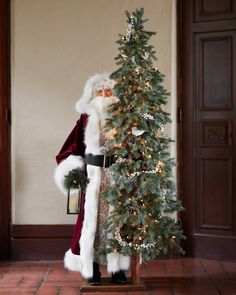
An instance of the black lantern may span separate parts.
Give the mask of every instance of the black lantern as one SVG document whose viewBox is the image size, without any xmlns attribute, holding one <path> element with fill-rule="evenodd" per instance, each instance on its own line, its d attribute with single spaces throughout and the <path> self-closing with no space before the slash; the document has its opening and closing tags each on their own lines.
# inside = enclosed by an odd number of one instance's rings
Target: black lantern
<svg viewBox="0 0 236 295">
<path fill-rule="evenodd" d="M 80 214 L 81 211 L 82 197 L 81 187 L 79 186 L 77 189 L 73 188 L 71 193 L 71 189 L 69 187 L 68 190 L 67 207 L 67 214 Z"/>
<path fill-rule="evenodd" d="M 67 214 L 80 214 L 82 205 L 82 192 L 86 191 L 87 184 L 89 183 L 89 180 L 83 171 L 78 168 L 72 170 L 65 176 L 65 180 L 64 184 L 68 191 L 67 208 Z"/>
</svg>

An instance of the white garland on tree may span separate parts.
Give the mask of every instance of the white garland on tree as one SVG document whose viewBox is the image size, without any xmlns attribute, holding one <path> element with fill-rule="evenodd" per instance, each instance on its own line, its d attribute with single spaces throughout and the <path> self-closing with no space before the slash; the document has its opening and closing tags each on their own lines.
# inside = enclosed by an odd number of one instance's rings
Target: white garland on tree
<svg viewBox="0 0 236 295">
<path fill-rule="evenodd" d="M 121 246 L 130 246 L 128 247 L 132 248 L 136 250 L 140 250 L 142 248 L 148 249 L 151 248 L 156 247 L 156 244 L 158 243 L 146 243 L 138 244 L 131 242 L 128 243 L 128 242 L 122 240 L 120 233 L 117 231 L 116 230 L 114 238 L 115 236 L 115 238 Z"/>
</svg>

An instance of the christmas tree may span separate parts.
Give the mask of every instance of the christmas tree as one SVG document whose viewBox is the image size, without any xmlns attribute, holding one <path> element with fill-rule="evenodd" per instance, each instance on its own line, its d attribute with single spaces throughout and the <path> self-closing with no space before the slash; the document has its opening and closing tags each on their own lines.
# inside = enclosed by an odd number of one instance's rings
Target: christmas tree
<svg viewBox="0 0 236 295">
<path fill-rule="evenodd" d="M 109 154 L 116 155 L 116 162 L 109 168 L 110 176 L 110 181 L 104 190 L 103 195 L 111 206 L 112 210 L 107 225 L 107 230 L 109 234 L 108 247 L 107 251 L 117 251 L 125 255 L 139 254 L 145 260 L 153 259 L 160 255 L 168 253 L 169 249 L 177 247 L 180 251 L 180 241 L 183 237 L 182 231 L 177 225 L 171 214 L 182 209 L 181 203 L 176 199 L 175 190 L 175 185 L 172 174 L 173 167 L 175 163 L 170 157 L 169 148 L 171 140 L 165 133 L 165 125 L 171 122 L 169 114 L 163 110 L 163 106 L 167 101 L 169 94 L 162 84 L 164 76 L 152 63 L 156 60 L 154 47 L 148 44 L 149 40 L 155 33 L 144 30 L 144 24 L 147 20 L 142 18 L 145 11 L 141 8 L 132 13 L 126 12 L 128 27 L 126 35 L 119 35 L 119 54 L 116 58 L 119 68 L 111 74 L 111 78 L 115 80 L 114 94 L 120 100 L 109 108 L 106 126 L 107 131 L 113 133 L 112 137 L 108 139 L 107 143 Z"/>
</svg>

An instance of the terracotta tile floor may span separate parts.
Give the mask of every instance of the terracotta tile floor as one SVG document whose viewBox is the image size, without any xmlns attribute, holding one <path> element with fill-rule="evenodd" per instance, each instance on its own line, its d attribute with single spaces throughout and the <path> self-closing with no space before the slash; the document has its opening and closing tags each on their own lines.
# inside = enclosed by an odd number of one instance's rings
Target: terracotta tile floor
<svg viewBox="0 0 236 295">
<path fill-rule="evenodd" d="M 0 262 L 0 294 L 11 294 L 66 295 L 83 294 L 92 295 L 110 294 L 125 295 L 183 295 L 187 294 L 214 295 L 236 295 L 236 262 L 230 262 L 185 258 L 184 259 L 151 261 L 147 265 L 143 264 L 141 267 L 141 276 L 148 278 L 153 277 L 154 283 L 149 283 L 146 291 L 99 292 L 81 292 L 80 288 L 84 281 L 78 273 L 69 272 L 64 269 L 61 261 L 22 261 L 14 262 L 10 261 L 4 262 Z M 106 275 L 104 267 L 101 272 Z"/>
</svg>

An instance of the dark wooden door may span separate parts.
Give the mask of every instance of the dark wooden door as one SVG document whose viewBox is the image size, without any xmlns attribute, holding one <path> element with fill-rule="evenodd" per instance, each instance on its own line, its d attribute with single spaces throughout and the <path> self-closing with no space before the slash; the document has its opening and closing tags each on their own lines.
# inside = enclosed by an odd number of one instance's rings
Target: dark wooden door
<svg viewBox="0 0 236 295">
<path fill-rule="evenodd" d="M 6 0 L 1 0 L 0 3 L 0 259 L 4 259 L 9 258 L 10 252 L 10 239 L 9 235 L 10 211 L 11 198 L 10 189 L 10 129 L 9 125 L 10 121 L 10 61 L 10 37 L 9 39 L 10 31 L 10 1 Z"/>
<path fill-rule="evenodd" d="M 182 215 L 184 229 L 187 236 L 185 247 L 187 254 L 199 257 L 236 259 L 236 0 L 181 0 L 179 10 L 180 26 L 179 35 L 181 40 L 179 45 L 180 69 L 179 85 L 180 89 L 179 102 L 183 112 L 180 130 L 181 142 L 180 152 L 181 165 L 180 165 L 182 197 L 186 210 Z"/>
</svg>

